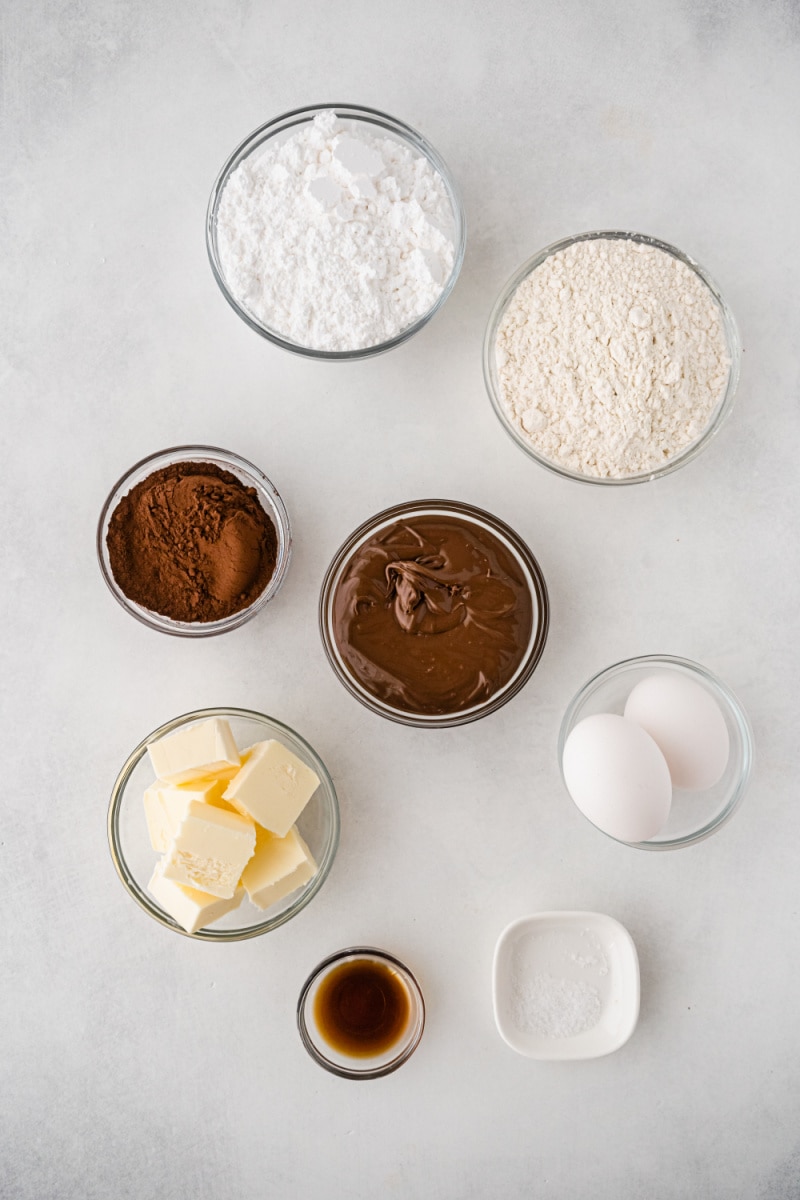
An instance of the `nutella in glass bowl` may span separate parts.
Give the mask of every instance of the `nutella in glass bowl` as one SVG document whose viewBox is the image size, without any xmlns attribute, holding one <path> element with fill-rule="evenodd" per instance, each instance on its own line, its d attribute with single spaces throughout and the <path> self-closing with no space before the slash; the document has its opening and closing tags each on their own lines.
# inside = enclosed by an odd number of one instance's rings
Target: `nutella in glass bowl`
<svg viewBox="0 0 800 1200">
<path fill-rule="evenodd" d="M 359 527 L 337 552 L 323 582 L 320 603 L 320 624 L 325 651 L 339 679 L 352 694 L 373 711 L 398 722 L 421 727 L 444 727 L 467 723 L 493 712 L 519 691 L 535 669 L 544 648 L 549 621 L 548 595 L 540 567 L 529 548 L 513 530 L 489 513 L 460 502 L 425 500 L 397 505 L 378 514 Z"/>
</svg>

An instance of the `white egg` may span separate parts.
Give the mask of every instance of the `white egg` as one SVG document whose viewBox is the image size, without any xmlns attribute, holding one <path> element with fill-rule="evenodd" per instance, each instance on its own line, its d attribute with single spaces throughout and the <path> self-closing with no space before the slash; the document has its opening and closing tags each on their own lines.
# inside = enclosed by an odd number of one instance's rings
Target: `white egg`
<svg viewBox="0 0 800 1200">
<path fill-rule="evenodd" d="M 663 755 L 651 737 L 640 725 L 614 714 L 597 714 L 581 720 L 571 731 L 564 746 L 562 765 L 567 787 L 576 805 L 590 821 L 607 834 L 621 841 L 632 842 L 646 841 L 656 835 L 667 822 L 671 805 L 672 787 L 668 767 Z"/>
<path fill-rule="evenodd" d="M 729 732 L 718 703 L 704 687 L 676 671 L 655 674 L 644 679 L 634 687 L 625 705 L 624 715 L 644 728 L 659 746 L 667 762 L 674 787 L 694 791 L 709 789 L 719 782 L 727 766 L 730 750 Z"/>
</svg>

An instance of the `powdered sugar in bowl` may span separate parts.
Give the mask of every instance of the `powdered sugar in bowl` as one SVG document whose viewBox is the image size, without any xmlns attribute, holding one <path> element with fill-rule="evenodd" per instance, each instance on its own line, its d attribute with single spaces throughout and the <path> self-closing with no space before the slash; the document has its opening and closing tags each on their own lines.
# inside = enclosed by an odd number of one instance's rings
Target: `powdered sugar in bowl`
<svg viewBox="0 0 800 1200">
<path fill-rule="evenodd" d="M 695 458 L 718 431 L 732 407 L 739 374 L 741 350 L 735 321 L 712 278 L 692 259 L 674 247 L 644 234 L 599 231 L 578 235 L 549 246 L 525 263 L 507 283 L 491 312 L 484 344 L 484 377 L 497 418 L 518 446 L 537 462 L 565 478 L 609 485 L 645 482 L 667 474 Z"/>
<path fill-rule="evenodd" d="M 230 305 L 251 328 L 274 343 L 302 355 L 325 360 L 348 360 L 371 356 L 402 344 L 430 320 L 451 293 L 465 256 L 466 224 L 458 190 L 440 154 L 415 130 L 376 110 L 349 105 L 322 105 L 286 113 L 258 128 L 233 152 L 217 178 L 210 198 L 206 228 L 207 248 L 214 276 Z"/>
</svg>

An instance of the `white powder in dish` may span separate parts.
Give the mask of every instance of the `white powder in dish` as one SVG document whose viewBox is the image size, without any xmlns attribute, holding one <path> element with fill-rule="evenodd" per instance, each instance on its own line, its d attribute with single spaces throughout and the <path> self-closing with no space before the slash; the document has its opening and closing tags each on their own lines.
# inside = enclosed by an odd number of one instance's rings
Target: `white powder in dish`
<svg viewBox="0 0 800 1200">
<path fill-rule="evenodd" d="M 600 1021 L 609 972 L 609 964 L 601 942 L 591 930 L 585 929 L 578 934 L 574 930 L 567 934 L 551 931 L 529 934 L 518 941 L 512 953 L 510 1018 L 520 1031 L 550 1039 L 575 1037 L 593 1028 Z"/>
<path fill-rule="evenodd" d="M 334 112 L 327 110 L 282 141 L 274 139 L 243 161 L 232 173 L 222 193 L 217 215 L 217 241 L 221 268 L 231 293 L 256 319 L 282 337 L 303 347 L 328 351 L 347 351 L 375 346 L 397 336 L 431 310 L 451 275 L 455 257 L 453 210 L 444 182 L 426 157 L 392 138 L 372 135 L 365 124 L 340 121 Z"/>
<path fill-rule="evenodd" d="M 513 988 L 512 1011 L 513 1020 L 520 1030 L 548 1038 L 571 1038 L 588 1031 L 598 1023 L 603 1008 L 599 990 L 584 981 L 554 977 L 546 973 L 538 973 L 524 981 L 516 981 Z"/>
<path fill-rule="evenodd" d="M 730 362 L 720 307 L 701 278 L 678 258 L 656 247 L 628 239 L 601 238 L 579 241 L 551 255 L 518 286 L 500 322 L 495 347 L 501 403 L 515 429 L 534 450 L 558 466 L 586 476 L 618 478 L 654 471 L 697 440 L 706 428 L 727 386 Z"/>
</svg>

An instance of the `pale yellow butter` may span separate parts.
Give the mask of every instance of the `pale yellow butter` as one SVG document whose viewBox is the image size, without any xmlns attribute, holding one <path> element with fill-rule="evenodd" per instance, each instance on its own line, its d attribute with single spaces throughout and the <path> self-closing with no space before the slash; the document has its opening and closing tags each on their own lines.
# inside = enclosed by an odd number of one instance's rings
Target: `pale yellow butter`
<svg viewBox="0 0 800 1200">
<path fill-rule="evenodd" d="M 249 816 L 264 828 L 279 837 L 285 837 L 318 786 L 320 781 L 317 774 L 281 743 L 275 740 L 269 740 L 252 746 L 249 759 L 233 778 L 223 795 L 224 799 L 242 814 Z"/>
<path fill-rule="evenodd" d="M 225 768 L 214 773 L 213 778 L 221 782 L 223 791 L 238 772 L 246 763 L 251 756 L 253 748 L 252 746 L 240 751 L 239 750 L 240 761 L 238 765 Z"/>
<path fill-rule="evenodd" d="M 199 779 L 189 784 L 175 785 L 158 780 L 145 791 L 143 799 L 148 830 L 153 848 L 160 854 L 167 850 L 188 808 L 189 802 L 195 801 L 213 805 L 233 811 L 230 805 L 221 798 L 228 782 L 225 778 Z"/>
<path fill-rule="evenodd" d="M 316 874 L 317 864 L 296 828 L 292 828 L 285 837 L 277 837 L 262 828 L 257 828 L 255 853 L 243 871 L 241 882 L 253 904 L 263 910 L 274 904 L 310 880 Z"/>
<path fill-rule="evenodd" d="M 145 790 L 143 800 L 147 827 L 152 847 L 157 853 L 164 853 L 172 840 L 188 805 L 188 801 L 181 797 L 176 788 L 161 781 L 157 781 Z"/>
<path fill-rule="evenodd" d="M 163 874 L 163 863 L 158 863 L 148 886 L 150 892 L 164 911 L 168 913 L 177 923 L 189 933 L 193 933 L 237 908 L 241 903 L 245 894 L 244 888 L 238 887 L 231 898 L 222 898 L 197 889 L 193 887 L 189 887 L 165 878 Z"/>
<path fill-rule="evenodd" d="M 190 782 L 233 767 L 239 767 L 241 761 L 229 723 L 224 718 L 213 718 L 181 729 L 170 735 L 148 744 L 147 749 L 157 779 L 176 784 Z"/>
<path fill-rule="evenodd" d="M 163 861 L 163 875 L 165 879 L 204 891 L 223 898 L 233 897 L 241 875 L 255 848 L 255 826 L 251 820 L 236 813 L 195 801 L 191 801 Z"/>
</svg>

